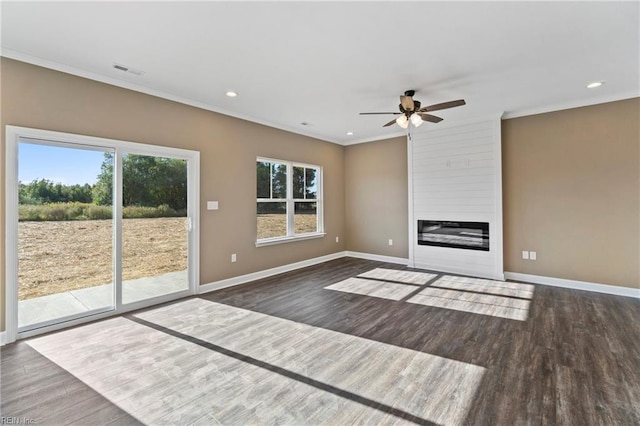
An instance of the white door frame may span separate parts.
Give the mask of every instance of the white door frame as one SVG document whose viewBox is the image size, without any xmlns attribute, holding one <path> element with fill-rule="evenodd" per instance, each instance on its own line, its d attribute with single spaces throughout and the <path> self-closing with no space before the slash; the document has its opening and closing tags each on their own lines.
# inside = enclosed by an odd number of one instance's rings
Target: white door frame
<svg viewBox="0 0 640 426">
<path fill-rule="evenodd" d="M 199 213 L 200 153 L 196 151 L 117 140 L 14 126 L 6 126 L 6 160 L 5 253 L 6 258 L 5 287 L 5 306 L 6 344 L 19 339 L 71 326 L 165 302 L 197 293 L 199 282 Z M 20 137 L 45 141 L 50 145 L 79 146 L 111 149 L 115 150 L 114 179 L 114 188 L 122 188 L 121 160 L 123 152 L 130 154 L 161 156 L 183 159 L 188 161 L 188 194 L 187 219 L 190 223 L 188 245 L 188 276 L 189 288 L 185 291 L 123 305 L 121 291 L 121 263 L 122 253 L 120 244 L 114 244 L 114 276 L 114 283 L 116 290 L 115 309 L 86 316 L 18 333 L 18 145 Z M 117 190 L 115 194 L 113 215 L 116 240 L 122 242 L 121 191 Z"/>
</svg>

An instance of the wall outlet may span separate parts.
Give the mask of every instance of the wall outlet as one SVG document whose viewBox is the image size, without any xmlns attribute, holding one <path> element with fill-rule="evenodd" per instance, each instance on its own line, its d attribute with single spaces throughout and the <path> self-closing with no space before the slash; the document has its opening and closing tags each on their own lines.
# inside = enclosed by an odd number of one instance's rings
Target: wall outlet
<svg viewBox="0 0 640 426">
<path fill-rule="evenodd" d="M 237 257 L 235 253 L 231 255 L 231 262 L 234 263 L 237 261 Z"/>
<path fill-rule="evenodd" d="M 529 251 L 522 251 L 522 259 L 528 260 L 530 255 Z"/>
<path fill-rule="evenodd" d="M 529 259 L 531 260 L 535 260 L 537 259 L 537 255 L 535 251 L 530 251 L 529 254 Z"/>
<path fill-rule="evenodd" d="M 388 240 L 388 245 L 391 246 L 393 245 L 393 240 L 391 239 Z"/>
<path fill-rule="evenodd" d="M 339 236 L 336 236 L 335 238 L 335 242 L 338 243 L 339 243 Z"/>
</svg>

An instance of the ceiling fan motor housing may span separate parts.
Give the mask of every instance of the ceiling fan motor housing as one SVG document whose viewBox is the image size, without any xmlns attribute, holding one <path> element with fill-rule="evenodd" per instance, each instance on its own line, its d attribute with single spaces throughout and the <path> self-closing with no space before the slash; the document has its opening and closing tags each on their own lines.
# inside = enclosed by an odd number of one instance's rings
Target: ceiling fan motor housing
<svg viewBox="0 0 640 426">
<path fill-rule="evenodd" d="M 402 105 L 403 104 L 399 104 L 399 108 L 402 113 L 406 115 L 409 115 L 416 111 L 420 109 L 421 104 L 420 101 L 414 100 L 414 108 L 410 110 L 405 109 Z"/>
</svg>

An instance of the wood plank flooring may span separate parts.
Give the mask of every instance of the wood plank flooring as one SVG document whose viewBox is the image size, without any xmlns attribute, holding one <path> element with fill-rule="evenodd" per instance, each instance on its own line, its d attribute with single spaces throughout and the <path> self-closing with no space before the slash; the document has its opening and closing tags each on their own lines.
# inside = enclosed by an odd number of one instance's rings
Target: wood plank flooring
<svg viewBox="0 0 640 426">
<path fill-rule="evenodd" d="M 640 300 L 527 284 L 505 284 L 416 270 L 367 260 L 345 258 L 247 284 L 8 345 L 0 350 L 0 408 L 3 416 L 37 420 L 42 424 L 160 424 L 345 424 L 510 425 L 519 424 L 608 425 L 640 425 Z"/>
</svg>

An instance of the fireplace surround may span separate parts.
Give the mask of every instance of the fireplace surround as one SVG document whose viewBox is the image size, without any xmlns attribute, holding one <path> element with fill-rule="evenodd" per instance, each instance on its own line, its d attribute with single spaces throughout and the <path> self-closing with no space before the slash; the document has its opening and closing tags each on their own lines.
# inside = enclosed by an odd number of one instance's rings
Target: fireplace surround
<svg viewBox="0 0 640 426">
<path fill-rule="evenodd" d="M 422 126 L 409 135 L 407 143 L 409 200 L 408 226 L 409 234 L 409 266 L 422 269 L 500 280 L 504 280 L 502 228 L 501 114 L 487 118 L 462 122 L 451 122 L 435 127 Z"/>
</svg>

